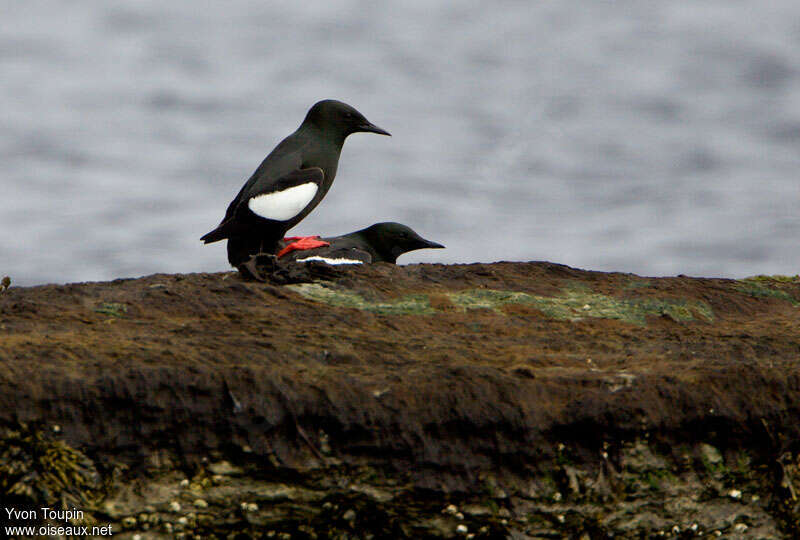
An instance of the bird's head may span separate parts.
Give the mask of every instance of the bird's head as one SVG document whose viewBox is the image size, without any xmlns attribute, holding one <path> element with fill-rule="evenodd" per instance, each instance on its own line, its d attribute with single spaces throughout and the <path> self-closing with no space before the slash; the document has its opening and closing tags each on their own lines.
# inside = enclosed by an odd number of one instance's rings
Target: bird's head
<svg viewBox="0 0 800 540">
<path fill-rule="evenodd" d="M 414 250 L 428 248 L 445 248 L 441 244 L 424 239 L 409 227 L 396 222 L 385 222 L 375 224 L 361 231 L 361 235 L 382 258 L 393 263 L 400 255 Z"/>
<path fill-rule="evenodd" d="M 324 100 L 317 103 L 309 110 L 303 124 L 311 124 L 324 132 L 334 134 L 344 138 L 353 133 L 360 132 L 370 132 L 390 136 L 390 133 L 369 122 L 361 113 L 351 106 L 336 100 Z"/>
</svg>

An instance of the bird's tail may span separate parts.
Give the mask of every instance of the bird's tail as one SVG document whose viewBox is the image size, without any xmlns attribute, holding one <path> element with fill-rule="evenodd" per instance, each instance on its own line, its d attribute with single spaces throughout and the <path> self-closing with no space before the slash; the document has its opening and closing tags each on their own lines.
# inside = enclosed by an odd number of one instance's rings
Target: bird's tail
<svg viewBox="0 0 800 540">
<path fill-rule="evenodd" d="M 228 221 L 220 224 L 218 227 L 201 237 L 201 240 L 206 244 L 216 242 L 230 237 L 232 232 L 233 227 L 230 221 Z"/>
</svg>

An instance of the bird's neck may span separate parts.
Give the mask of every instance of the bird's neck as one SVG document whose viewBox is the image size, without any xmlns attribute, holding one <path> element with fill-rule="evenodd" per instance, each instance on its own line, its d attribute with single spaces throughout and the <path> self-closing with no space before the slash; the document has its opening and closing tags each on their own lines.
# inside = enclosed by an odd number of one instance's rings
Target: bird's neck
<svg viewBox="0 0 800 540">
<path fill-rule="evenodd" d="M 343 140 L 328 133 L 310 130 L 305 132 L 309 140 L 314 141 L 314 144 L 306 146 L 304 153 L 304 161 L 308 164 L 321 167 L 325 173 L 326 176 L 321 195 L 323 196 L 329 187 L 335 176 L 338 168 L 338 163 L 343 144 Z"/>
<path fill-rule="evenodd" d="M 378 262 L 382 261 L 387 262 L 395 262 L 396 258 L 391 252 L 381 249 L 381 243 L 379 238 L 374 238 L 362 230 L 347 235 L 359 240 L 361 243 L 372 256 L 374 262 Z"/>
<path fill-rule="evenodd" d="M 320 128 L 314 124 L 304 124 L 297 130 L 319 141 L 324 145 L 330 148 L 336 149 L 340 152 L 347 136 L 346 134 L 342 134 L 334 130 Z"/>
</svg>

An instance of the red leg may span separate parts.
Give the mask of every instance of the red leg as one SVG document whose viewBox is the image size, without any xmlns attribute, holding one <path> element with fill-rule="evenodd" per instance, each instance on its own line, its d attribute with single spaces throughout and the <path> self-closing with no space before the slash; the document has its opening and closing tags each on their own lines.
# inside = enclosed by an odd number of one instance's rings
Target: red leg
<svg viewBox="0 0 800 540">
<path fill-rule="evenodd" d="M 284 238 L 284 241 L 290 241 L 287 245 L 277 253 L 277 257 L 281 257 L 286 254 L 296 250 L 305 250 L 328 246 L 330 245 L 328 242 L 321 240 L 319 236 L 310 236 L 308 237 L 288 237 Z"/>
</svg>

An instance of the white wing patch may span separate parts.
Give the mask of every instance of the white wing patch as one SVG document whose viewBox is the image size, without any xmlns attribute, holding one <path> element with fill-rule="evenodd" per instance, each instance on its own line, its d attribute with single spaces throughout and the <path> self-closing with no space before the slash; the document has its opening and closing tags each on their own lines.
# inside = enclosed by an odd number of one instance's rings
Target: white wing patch
<svg viewBox="0 0 800 540">
<path fill-rule="evenodd" d="M 359 260 L 348 259 L 344 258 L 329 258 L 318 256 L 312 256 L 302 259 L 297 259 L 296 262 L 308 262 L 315 261 L 324 262 L 330 265 L 355 264 L 362 264 L 363 262 Z"/>
<path fill-rule="evenodd" d="M 248 206 L 251 211 L 263 218 L 278 221 L 286 221 L 296 216 L 312 201 L 318 190 L 318 184 L 310 182 L 279 191 L 255 196 L 249 199 Z"/>
</svg>

